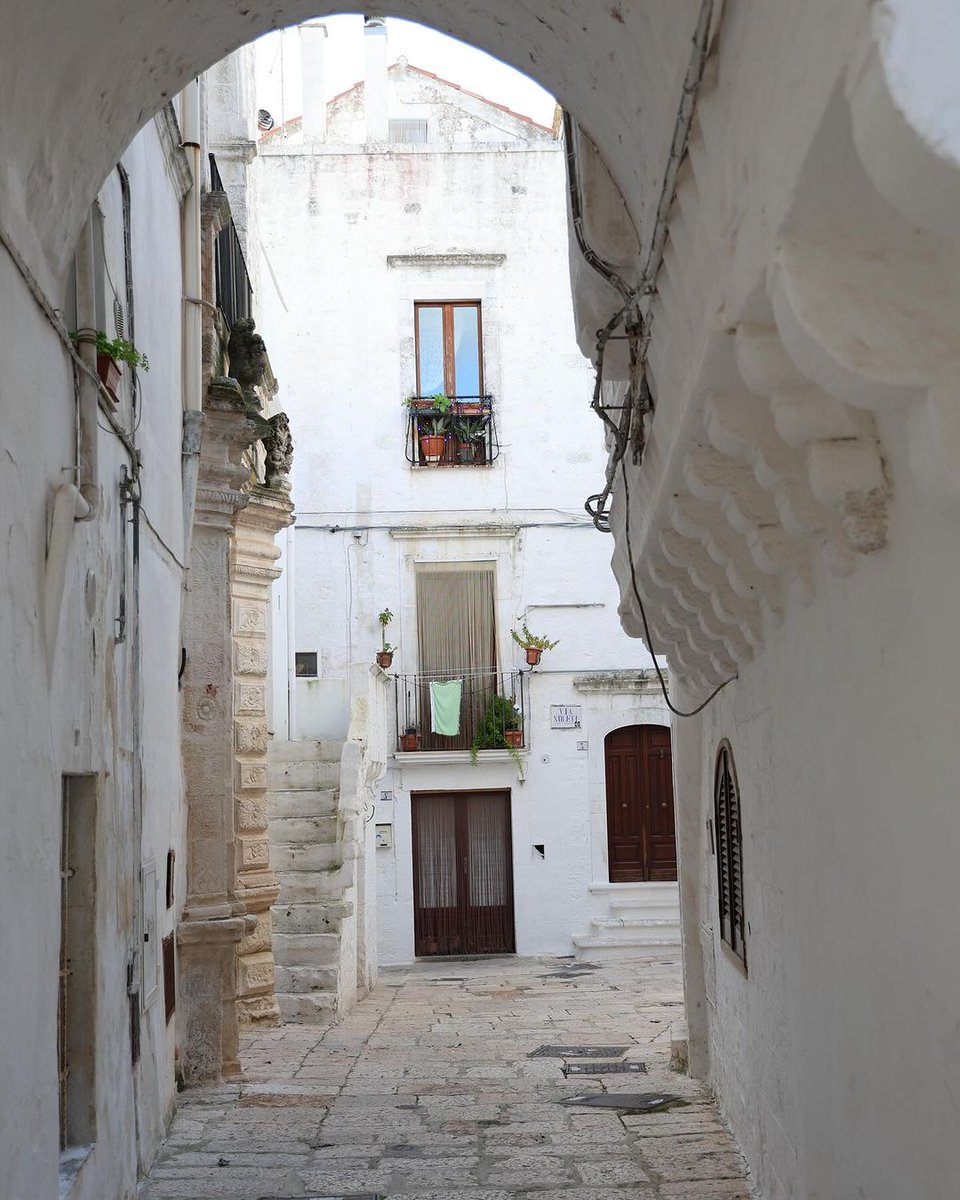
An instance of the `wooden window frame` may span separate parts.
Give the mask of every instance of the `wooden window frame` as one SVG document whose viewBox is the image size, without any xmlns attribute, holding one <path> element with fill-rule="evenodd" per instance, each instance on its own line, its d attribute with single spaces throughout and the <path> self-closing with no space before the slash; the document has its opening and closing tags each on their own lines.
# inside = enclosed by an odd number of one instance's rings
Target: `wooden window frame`
<svg viewBox="0 0 960 1200">
<path fill-rule="evenodd" d="M 714 823 L 717 866 L 718 912 L 721 939 L 746 971 L 747 967 L 743 886 L 742 827 L 742 814 L 739 785 L 732 748 L 728 739 L 723 739 L 718 747 L 714 776 Z"/>
<path fill-rule="evenodd" d="M 444 394 L 452 399 L 457 398 L 455 362 L 454 323 L 453 311 L 457 308 L 474 308 L 477 319 L 479 395 L 485 395 L 482 301 L 472 300 L 426 300 L 414 302 L 414 323 L 417 397 L 423 395 L 420 376 L 420 362 L 419 314 L 422 308 L 442 308 L 442 323 L 444 374 Z"/>
</svg>

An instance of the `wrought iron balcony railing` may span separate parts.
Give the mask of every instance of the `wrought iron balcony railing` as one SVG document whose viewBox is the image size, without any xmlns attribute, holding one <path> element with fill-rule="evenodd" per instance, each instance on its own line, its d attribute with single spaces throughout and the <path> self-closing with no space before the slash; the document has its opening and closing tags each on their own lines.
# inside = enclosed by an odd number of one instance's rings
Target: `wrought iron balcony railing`
<svg viewBox="0 0 960 1200">
<path fill-rule="evenodd" d="M 397 727 L 397 748 L 402 751 L 483 750 L 525 747 L 527 693 L 524 671 L 501 672 L 469 669 L 460 673 L 401 675 L 395 676 Z M 457 733 L 443 734 L 433 732 L 431 697 L 431 683 L 445 683 L 459 679 L 462 685 Z"/>
<path fill-rule="evenodd" d="M 489 395 L 444 397 L 434 396 L 408 398 L 407 403 L 406 441 L 405 454 L 407 459 L 413 466 L 487 466 L 499 456 L 500 450 L 493 410 L 493 397 Z"/>
<path fill-rule="evenodd" d="M 252 289 L 238 234 L 231 218 L 216 236 L 215 251 L 216 302 L 223 314 L 228 328 L 232 329 L 237 319 L 250 317 L 252 312 Z M 212 191 L 225 191 L 215 157 L 212 152 L 209 156 L 210 168 L 210 185 Z"/>
</svg>

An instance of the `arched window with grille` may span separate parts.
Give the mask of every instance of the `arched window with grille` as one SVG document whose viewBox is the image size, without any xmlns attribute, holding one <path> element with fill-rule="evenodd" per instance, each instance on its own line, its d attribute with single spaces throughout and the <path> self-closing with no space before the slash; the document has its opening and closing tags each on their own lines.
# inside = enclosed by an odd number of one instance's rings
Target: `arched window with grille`
<svg viewBox="0 0 960 1200">
<path fill-rule="evenodd" d="M 739 789 L 732 749 L 728 741 L 724 740 L 720 745 L 717 756 L 714 789 L 714 809 L 718 880 L 718 901 L 721 936 L 746 968 L 745 927 L 743 896 L 742 832 Z"/>
</svg>

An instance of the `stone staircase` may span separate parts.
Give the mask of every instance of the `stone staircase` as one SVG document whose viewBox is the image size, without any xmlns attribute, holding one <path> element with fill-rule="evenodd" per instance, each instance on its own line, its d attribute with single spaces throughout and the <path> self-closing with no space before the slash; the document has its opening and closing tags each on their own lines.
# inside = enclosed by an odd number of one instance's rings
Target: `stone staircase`
<svg viewBox="0 0 960 1200">
<path fill-rule="evenodd" d="M 590 934 L 573 936 L 576 960 L 600 962 L 629 959 L 673 959 L 679 957 L 681 945 L 679 891 L 677 882 L 653 882 L 632 884 L 603 884 L 591 886 L 590 892 L 607 893 L 610 915 L 592 920 Z"/>
<path fill-rule="evenodd" d="M 344 929 L 354 918 L 355 860 L 345 855 L 344 824 L 340 808 L 341 741 L 272 742 L 268 752 L 268 784 L 270 865 L 279 880 L 280 892 L 272 911 L 276 993 L 282 1021 L 323 1024 L 344 1012 L 344 990 L 341 979 Z"/>
</svg>

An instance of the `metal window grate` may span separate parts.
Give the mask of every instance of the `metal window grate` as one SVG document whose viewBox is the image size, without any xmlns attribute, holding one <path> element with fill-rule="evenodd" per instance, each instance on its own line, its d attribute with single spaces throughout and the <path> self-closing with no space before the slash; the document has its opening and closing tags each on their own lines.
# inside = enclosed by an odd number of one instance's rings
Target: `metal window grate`
<svg viewBox="0 0 960 1200">
<path fill-rule="evenodd" d="M 739 788 L 732 749 L 728 741 L 724 740 L 719 747 L 715 771 L 714 808 L 716 839 L 719 917 L 721 937 L 746 967 L 745 927 L 743 892 L 742 838 Z"/>
</svg>

